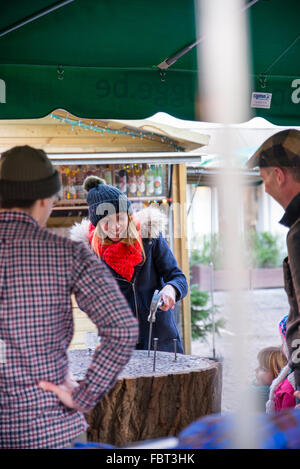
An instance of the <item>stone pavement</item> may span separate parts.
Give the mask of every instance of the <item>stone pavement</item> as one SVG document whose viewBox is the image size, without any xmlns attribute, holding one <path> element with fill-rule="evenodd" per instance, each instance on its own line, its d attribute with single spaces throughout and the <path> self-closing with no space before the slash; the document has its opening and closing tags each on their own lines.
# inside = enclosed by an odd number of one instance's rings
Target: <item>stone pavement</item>
<svg viewBox="0 0 300 469">
<path fill-rule="evenodd" d="M 281 346 L 281 341 L 278 329 L 278 323 L 289 310 L 287 297 L 284 289 L 279 288 L 277 289 L 266 289 L 252 290 L 246 293 L 249 295 L 249 320 L 247 324 L 247 330 L 245 333 L 245 340 L 247 344 L 247 381 L 251 382 L 255 376 L 255 369 L 257 366 L 257 353 L 264 347 L 275 345 Z M 239 381 L 233 369 L 232 352 L 232 327 L 230 327 L 230 321 L 228 318 L 225 327 L 220 336 L 216 335 L 215 344 L 215 356 L 223 358 L 223 381 L 222 404 L 222 412 L 233 411 L 237 409 L 233 391 L 239 385 Z M 192 342 L 192 355 L 212 356 L 212 336 L 210 335 L 206 344 L 197 340 Z M 228 292 L 214 292 L 214 303 L 219 306 L 220 315 L 226 319 L 226 304 L 228 296 Z"/>
</svg>

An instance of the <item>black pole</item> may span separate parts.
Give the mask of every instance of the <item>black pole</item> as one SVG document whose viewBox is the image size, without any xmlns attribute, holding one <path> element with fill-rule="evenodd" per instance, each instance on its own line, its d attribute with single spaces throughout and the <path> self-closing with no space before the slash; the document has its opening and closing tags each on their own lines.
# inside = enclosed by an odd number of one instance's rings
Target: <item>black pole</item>
<svg viewBox="0 0 300 469">
<path fill-rule="evenodd" d="M 163 70 L 168 68 L 172 65 L 180 58 L 186 54 L 206 38 L 202 37 L 193 43 L 185 47 L 174 55 L 167 58 L 161 63 L 157 66 L 158 68 Z M 260 0 L 251 0 L 246 6 L 241 9 L 241 12 L 243 12 L 252 6 Z"/>
<path fill-rule="evenodd" d="M 68 4 L 74 1 L 75 0 L 66 0 L 58 2 L 57 3 L 45 9 L 41 10 L 34 14 L 12 25 L 5 29 L 0 32 L 0 37 L 2 37 L 15 30 L 19 29 L 25 25 L 30 23 L 56 10 L 67 5 Z"/>
</svg>

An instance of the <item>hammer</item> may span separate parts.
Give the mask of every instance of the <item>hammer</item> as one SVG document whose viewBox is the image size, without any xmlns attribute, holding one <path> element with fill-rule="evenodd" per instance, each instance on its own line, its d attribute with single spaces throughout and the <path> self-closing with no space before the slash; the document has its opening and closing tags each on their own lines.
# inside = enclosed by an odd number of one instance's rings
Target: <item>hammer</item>
<svg viewBox="0 0 300 469">
<path fill-rule="evenodd" d="M 161 298 L 162 294 L 159 290 L 155 290 L 155 291 L 152 298 L 150 306 L 150 312 L 148 317 L 148 321 L 150 324 L 149 329 L 148 350 L 148 358 L 150 355 L 152 332 L 153 322 L 155 322 L 156 318 L 156 312 L 159 307 L 163 306 L 164 302 Z"/>
</svg>

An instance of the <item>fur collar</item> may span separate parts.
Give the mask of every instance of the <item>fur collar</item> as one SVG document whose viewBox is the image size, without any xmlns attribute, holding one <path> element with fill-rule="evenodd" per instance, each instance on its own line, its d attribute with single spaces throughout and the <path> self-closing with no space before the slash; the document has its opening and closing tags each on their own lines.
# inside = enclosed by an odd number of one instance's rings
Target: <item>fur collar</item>
<svg viewBox="0 0 300 469">
<path fill-rule="evenodd" d="M 165 237 L 167 233 L 168 218 L 165 213 L 158 208 L 152 207 L 148 207 L 138 212 L 134 212 L 134 215 L 137 221 L 140 225 L 141 233 L 142 238 L 158 238 L 160 233 Z M 76 222 L 70 229 L 70 238 L 74 241 L 78 241 L 83 242 L 86 246 L 90 248 L 90 245 L 88 237 L 88 231 L 90 222 L 88 218 L 84 218 L 80 223 Z"/>
</svg>

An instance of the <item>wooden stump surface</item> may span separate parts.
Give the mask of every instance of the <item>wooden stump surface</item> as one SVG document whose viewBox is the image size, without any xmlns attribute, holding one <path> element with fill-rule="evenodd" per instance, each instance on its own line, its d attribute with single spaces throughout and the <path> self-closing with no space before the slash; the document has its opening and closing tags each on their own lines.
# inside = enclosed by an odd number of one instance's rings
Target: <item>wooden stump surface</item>
<svg viewBox="0 0 300 469">
<path fill-rule="evenodd" d="M 189 424 L 202 416 L 221 411 L 221 405 L 222 372 L 220 363 L 199 357 L 177 354 L 177 361 L 174 360 L 174 354 L 165 352 L 157 352 L 156 371 L 153 373 L 153 351 L 149 359 L 146 351 L 135 351 L 130 361 L 119 376 L 115 385 L 110 391 L 86 416 L 89 425 L 88 436 L 89 441 L 108 443 L 117 446 L 123 446 L 132 442 L 176 435 Z M 85 350 L 69 351 L 71 369 L 78 382 L 83 378 L 91 358 Z"/>
</svg>

